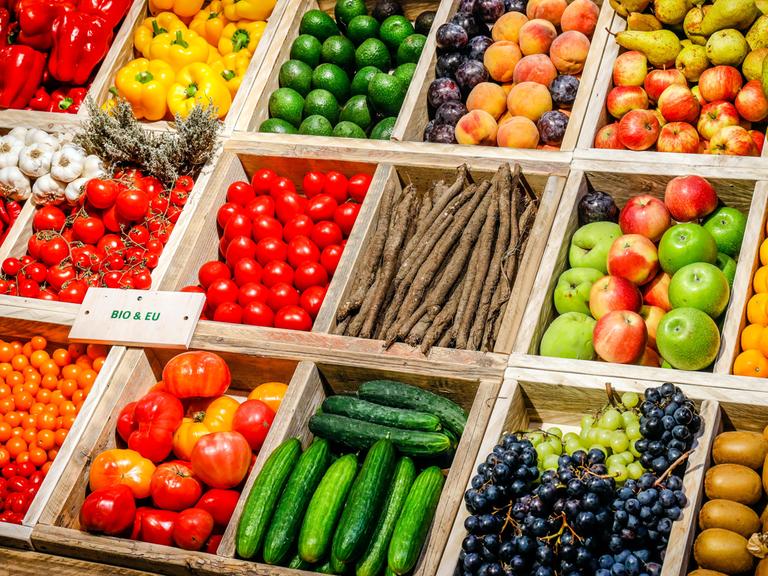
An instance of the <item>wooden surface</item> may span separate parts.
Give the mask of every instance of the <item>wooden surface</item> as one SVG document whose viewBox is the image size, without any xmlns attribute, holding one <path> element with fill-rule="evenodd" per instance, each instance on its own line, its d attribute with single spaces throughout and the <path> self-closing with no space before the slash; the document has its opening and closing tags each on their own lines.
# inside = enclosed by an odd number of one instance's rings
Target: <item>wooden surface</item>
<svg viewBox="0 0 768 576">
<path fill-rule="evenodd" d="M 40 576 L 43 570 L 50 576 L 81 576 L 86 573 L 92 576 L 150 576 L 154 573 L 114 567 L 92 562 L 87 562 L 68 558 L 58 557 L 31 551 L 10 550 L 0 548 L 0 576 Z"/>
</svg>

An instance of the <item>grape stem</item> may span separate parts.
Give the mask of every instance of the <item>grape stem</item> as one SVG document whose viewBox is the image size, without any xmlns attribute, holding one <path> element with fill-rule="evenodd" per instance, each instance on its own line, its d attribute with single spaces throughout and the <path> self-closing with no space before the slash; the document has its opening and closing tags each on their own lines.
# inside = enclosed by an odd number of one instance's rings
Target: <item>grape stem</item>
<svg viewBox="0 0 768 576">
<path fill-rule="evenodd" d="M 689 450 L 681 455 L 677 460 L 673 462 L 667 470 L 658 478 L 654 484 L 654 487 L 656 487 L 663 483 L 664 480 L 673 472 L 675 468 L 681 464 L 689 457 L 693 450 Z"/>
<path fill-rule="evenodd" d="M 540 537 L 539 540 L 546 542 L 555 539 L 559 539 L 567 528 L 576 539 L 580 542 L 583 540 L 568 523 L 567 518 L 564 512 L 561 512 L 559 515 L 554 517 L 553 519 L 561 518 L 562 522 L 560 529 L 555 533 L 544 537 Z"/>
</svg>

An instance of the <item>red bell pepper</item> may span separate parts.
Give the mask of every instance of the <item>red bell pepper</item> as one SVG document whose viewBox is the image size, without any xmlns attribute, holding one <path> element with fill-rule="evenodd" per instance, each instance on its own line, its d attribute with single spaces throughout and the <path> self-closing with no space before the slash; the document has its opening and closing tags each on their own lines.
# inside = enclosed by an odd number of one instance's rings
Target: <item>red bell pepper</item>
<svg viewBox="0 0 768 576">
<path fill-rule="evenodd" d="M 40 84 L 45 66 L 46 60 L 46 55 L 28 46 L 20 45 L 11 45 L 0 49 L 0 108 L 22 108 L 28 104 Z"/>
<path fill-rule="evenodd" d="M 138 452 L 144 457 L 149 459 L 156 463 L 162 461 L 170 454 L 173 444 L 173 436 L 176 430 L 181 424 L 184 414 L 183 406 L 178 398 L 166 392 L 156 391 L 147 394 L 138 400 L 133 410 L 132 432 L 128 438 L 128 444 L 129 448 Z"/>
<path fill-rule="evenodd" d="M 173 533 L 178 513 L 166 510 L 160 510 L 148 507 L 139 507 L 136 512 L 133 529 L 130 537 L 134 540 L 168 546 L 174 546 Z"/>
<path fill-rule="evenodd" d="M 57 89 L 52 92 L 50 98 L 50 111 L 62 113 L 77 113 L 82 103 L 86 96 L 87 92 L 86 88 L 70 88 L 69 90 Z"/>
<path fill-rule="evenodd" d="M 0 49 L 8 45 L 8 37 L 10 32 L 11 26 L 11 16 L 9 11 L 5 8 L 0 7 Z"/>
<path fill-rule="evenodd" d="M 17 14 L 19 25 L 18 41 L 40 50 L 49 50 L 52 44 L 52 26 L 55 19 L 64 13 L 74 11 L 75 4 L 67 0 L 21 0 L 17 6 L 18 10 Z"/>
<path fill-rule="evenodd" d="M 81 85 L 85 84 L 94 69 L 106 55 L 113 36 L 112 28 L 108 26 L 105 18 L 101 16 L 79 12 L 67 12 L 56 18 L 53 23 L 53 46 L 50 57 L 48 69 L 53 77 L 60 82 Z"/>
<path fill-rule="evenodd" d="M 21 211 L 21 205 L 16 201 L 10 200 L 6 200 L 6 208 L 10 217 L 11 225 L 17 219 Z"/>
<path fill-rule="evenodd" d="M 52 109 L 51 98 L 45 88 L 41 87 L 37 89 L 37 90 L 28 104 L 28 105 L 31 110 L 42 111 L 51 111 Z"/>
<path fill-rule="evenodd" d="M 132 0 L 79 0 L 77 7 L 78 11 L 90 14 L 95 14 L 104 17 L 109 27 L 114 29 L 127 13 L 132 3 Z"/>
</svg>

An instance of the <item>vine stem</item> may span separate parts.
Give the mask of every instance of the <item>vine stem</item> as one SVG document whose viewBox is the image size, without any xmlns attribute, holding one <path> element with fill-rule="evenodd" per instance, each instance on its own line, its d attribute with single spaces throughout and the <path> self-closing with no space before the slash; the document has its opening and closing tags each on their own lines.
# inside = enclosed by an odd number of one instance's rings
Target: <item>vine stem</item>
<svg viewBox="0 0 768 576">
<path fill-rule="evenodd" d="M 693 450 L 689 450 L 681 455 L 677 460 L 673 462 L 670 466 L 657 480 L 654 484 L 654 488 L 658 486 L 674 471 L 674 469 L 678 466 L 684 462 L 689 457 Z"/>
</svg>

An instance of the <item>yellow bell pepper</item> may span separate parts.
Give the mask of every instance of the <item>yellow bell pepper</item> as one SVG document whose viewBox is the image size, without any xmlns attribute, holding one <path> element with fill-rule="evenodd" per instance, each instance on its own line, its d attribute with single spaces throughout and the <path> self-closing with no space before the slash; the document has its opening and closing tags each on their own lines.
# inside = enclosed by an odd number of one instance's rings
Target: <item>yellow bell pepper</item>
<svg viewBox="0 0 768 576">
<path fill-rule="evenodd" d="M 161 60 L 148 60 L 144 57 L 132 61 L 119 70 L 116 76 L 115 84 L 120 94 L 131 104 L 135 117 L 139 119 L 144 118 L 151 121 L 160 120 L 165 117 L 167 110 L 167 94 L 175 78 L 175 73 L 169 64 Z"/>
<path fill-rule="evenodd" d="M 209 55 L 211 49 L 205 39 L 190 30 L 176 30 L 175 33 L 163 33 L 155 37 L 150 44 L 149 53 L 152 60 L 158 59 L 167 62 L 177 72 L 187 65 L 194 63 L 204 63 L 208 61 Z"/>
<path fill-rule="evenodd" d="M 170 11 L 188 22 L 193 17 L 199 12 L 203 4 L 203 0 L 149 0 L 149 7 L 152 14 L 156 14 L 162 11 Z"/>
<path fill-rule="evenodd" d="M 139 53 L 145 58 L 149 58 L 149 48 L 152 40 L 161 33 L 168 33 L 175 35 L 176 30 L 187 31 L 186 25 L 172 12 L 161 12 L 157 16 L 145 18 L 141 25 L 134 31 L 134 46 Z"/>
<path fill-rule="evenodd" d="M 223 13 L 223 9 L 219 0 L 215 0 L 202 10 L 195 16 L 190 24 L 189 28 L 204 38 L 211 46 L 216 47 L 218 43 L 224 28 L 229 22 Z"/>
<path fill-rule="evenodd" d="M 218 62 L 222 57 L 221 55 L 216 48 L 212 47 L 211 46 L 208 58 L 206 61 L 207 64 L 212 65 L 216 62 Z"/>
<path fill-rule="evenodd" d="M 272 12 L 277 0 L 222 0 L 222 4 L 225 16 L 231 21 L 245 20 L 258 21 L 263 21 L 268 19 Z"/>
<path fill-rule="evenodd" d="M 223 78 L 233 99 L 242 82 L 244 76 L 250 63 L 250 57 L 246 51 L 242 50 L 241 51 L 228 54 L 212 64 L 212 68 Z"/>
<path fill-rule="evenodd" d="M 171 87 L 168 94 L 168 107 L 171 113 L 186 118 L 197 103 L 205 107 L 214 106 L 218 117 L 223 118 L 227 113 L 231 105 L 231 97 L 227 85 L 220 75 L 215 72 L 211 66 L 201 63 L 195 63 L 187 66 L 177 73 L 175 82 Z"/>
<path fill-rule="evenodd" d="M 251 55 L 254 53 L 266 27 L 266 22 L 262 21 L 251 22 L 245 21 L 238 22 L 229 24 L 224 28 L 218 44 L 219 53 L 223 56 L 231 53 L 235 53 L 245 50 Z"/>
</svg>

